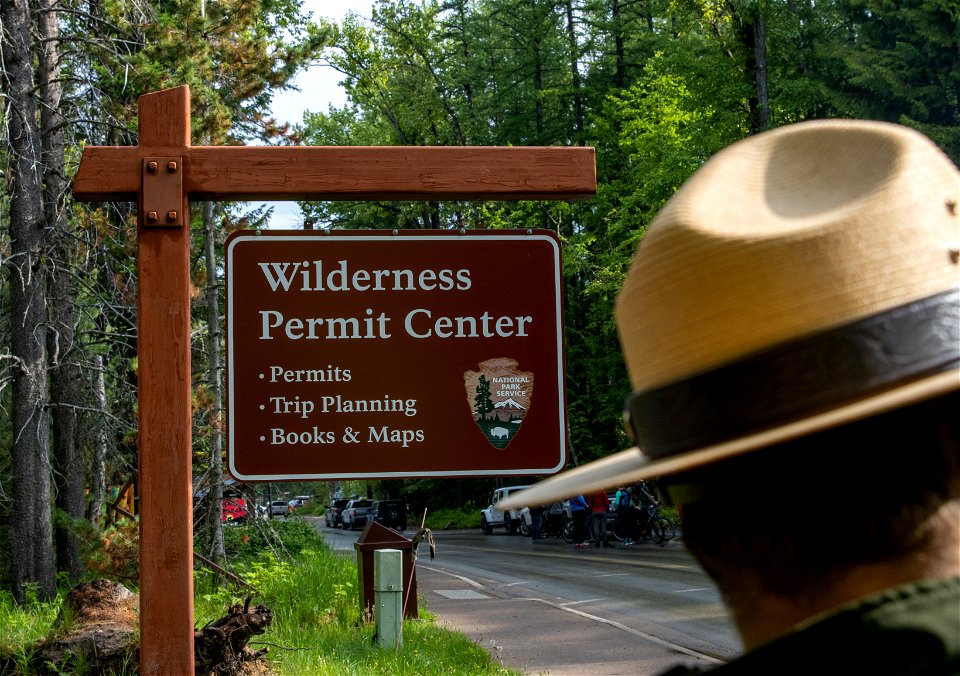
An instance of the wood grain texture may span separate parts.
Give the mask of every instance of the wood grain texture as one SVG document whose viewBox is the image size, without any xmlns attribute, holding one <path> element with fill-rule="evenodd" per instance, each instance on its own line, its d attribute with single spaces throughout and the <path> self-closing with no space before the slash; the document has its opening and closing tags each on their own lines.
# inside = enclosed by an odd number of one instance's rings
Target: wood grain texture
<svg viewBox="0 0 960 676">
<path fill-rule="evenodd" d="M 86 147 L 73 186 L 74 199 L 90 201 L 132 199 L 139 189 L 141 156 L 183 154 L 185 167 L 184 188 L 192 200 L 450 200 L 584 199 L 595 195 L 596 188 L 594 148 L 581 147 L 417 147 L 403 146 L 365 147 L 322 147 L 312 146 L 278 147 L 250 146 L 197 147 L 143 146 L 131 147 Z"/>
<path fill-rule="evenodd" d="M 138 370 L 139 485 L 140 489 L 140 593 L 141 673 L 153 675 L 194 674 L 194 614 L 193 593 L 192 461 L 189 271 L 190 235 L 189 227 L 145 228 L 142 187 L 138 185 Z M 140 138 L 157 143 L 188 142 L 190 134 L 189 91 L 183 87 L 140 97 Z M 178 199 L 183 214 L 190 206 L 184 193 Z M 139 185 L 142 169 L 138 160 L 135 177 Z"/>
</svg>

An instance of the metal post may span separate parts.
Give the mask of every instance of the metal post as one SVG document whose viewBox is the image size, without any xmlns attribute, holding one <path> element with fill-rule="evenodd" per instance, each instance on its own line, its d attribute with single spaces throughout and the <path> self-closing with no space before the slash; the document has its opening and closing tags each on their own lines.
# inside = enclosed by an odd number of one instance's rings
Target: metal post
<svg viewBox="0 0 960 676">
<path fill-rule="evenodd" d="M 402 551 L 397 549 L 382 549 L 374 552 L 375 627 L 378 644 L 382 647 L 394 649 L 402 645 L 402 612 L 403 608 Z"/>
</svg>

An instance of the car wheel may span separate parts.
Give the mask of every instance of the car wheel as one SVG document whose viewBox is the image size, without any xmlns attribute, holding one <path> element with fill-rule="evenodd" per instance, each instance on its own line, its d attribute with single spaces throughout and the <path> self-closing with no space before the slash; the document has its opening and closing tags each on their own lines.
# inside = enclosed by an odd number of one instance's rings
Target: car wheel
<svg viewBox="0 0 960 676">
<path fill-rule="evenodd" d="M 519 520 L 519 530 L 522 535 L 527 537 L 531 536 L 531 532 L 530 527 L 522 516 Z"/>
<path fill-rule="evenodd" d="M 512 535 L 516 534 L 516 524 L 514 520 L 505 515 L 504 520 L 504 525 L 507 535 Z"/>
<path fill-rule="evenodd" d="M 484 535 L 490 535 L 492 532 L 492 528 L 487 521 L 485 517 L 481 517 L 481 530 Z"/>
</svg>

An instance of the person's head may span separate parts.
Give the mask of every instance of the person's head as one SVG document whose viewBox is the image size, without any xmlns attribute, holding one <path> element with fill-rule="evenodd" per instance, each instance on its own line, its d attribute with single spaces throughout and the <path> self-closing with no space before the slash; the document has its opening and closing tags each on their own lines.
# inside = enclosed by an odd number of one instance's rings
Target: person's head
<svg viewBox="0 0 960 676">
<path fill-rule="evenodd" d="M 947 558 L 926 571 L 960 571 L 957 537 L 960 503 L 957 430 L 960 360 L 960 172 L 934 144 L 912 129 L 885 123 L 828 120 L 795 124 L 745 139 L 712 157 L 672 198 L 649 225 L 616 302 L 617 326 L 633 391 L 625 412 L 637 447 L 539 483 L 537 490 L 562 493 L 657 477 L 682 506 L 685 541 L 735 605 L 737 593 L 766 593 L 795 598 L 831 582 L 842 583 L 851 568 L 884 565 L 906 577 L 925 574 L 916 562 Z"/>
<path fill-rule="evenodd" d="M 816 598 L 828 585 L 845 583 L 850 570 L 889 565 L 890 585 L 910 581 L 921 567 L 908 563 L 914 556 L 924 559 L 922 576 L 940 576 L 960 573 L 960 393 L 955 392 L 787 441 L 770 447 L 669 476 L 662 481 L 670 497 L 682 506 L 684 535 L 687 546 L 734 604 L 739 594 L 765 593 L 785 598 Z"/>
</svg>

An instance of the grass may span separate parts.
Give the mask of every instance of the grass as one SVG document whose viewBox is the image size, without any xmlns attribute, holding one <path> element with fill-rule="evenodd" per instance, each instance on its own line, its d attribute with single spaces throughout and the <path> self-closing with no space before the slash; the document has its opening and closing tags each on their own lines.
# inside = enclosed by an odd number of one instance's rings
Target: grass
<svg viewBox="0 0 960 676">
<path fill-rule="evenodd" d="M 30 659 L 29 646 L 40 638 L 48 635 L 52 628 L 59 609 L 62 594 L 52 602 L 38 601 L 35 587 L 26 587 L 26 602 L 22 605 L 15 604 L 11 593 L 6 590 L 0 590 L 0 653 L 0 674 L 29 674 L 24 670 Z"/>
<path fill-rule="evenodd" d="M 321 676 L 432 674 L 511 676 L 519 673 L 496 664 L 487 652 L 460 633 L 439 627 L 421 598 L 419 606 L 422 620 L 404 620 L 402 645 L 397 650 L 381 648 L 374 642 L 374 624 L 362 615 L 359 602 L 358 575 L 354 558 L 333 553 L 313 527 L 300 519 L 274 520 L 273 524 L 291 557 L 279 558 L 267 545 L 264 535 L 252 526 L 231 527 L 226 532 L 231 570 L 257 589 L 251 603 L 263 603 L 274 611 L 274 620 L 266 633 L 251 640 L 250 648 L 270 647 L 267 659 L 271 671 L 280 675 Z M 68 588 L 64 588 L 58 598 L 48 604 L 33 599 L 19 607 L 9 594 L 0 591 L 0 675 L 27 676 L 31 646 L 49 634 L 60 603 Z M 204 569 L 195 571 L 195 623 L 199 627 L 222 616 L 231 603 L 242 603 L 249 590 L 216 586 L 212 573 Z M 82 674 L 74 669 L 63 673 Z"/>
<path fill-rule="evenodd" d="M 275 616 L 269 632 L 260 638 L 271 646 L 270 667 L 281 674 L 339 675 L 344 674 L 516 674 L 493 663 L 488 653 L 461 634 L 438 627 L 422 600 L 418 604 L 424 619 L 404 621 L 402 646 L 397 650 L 380 648 L 374 641 L 374 626 L 360 611 L 357 567 L 354 557 L 333 554 L 312 526 L 296 519 L 277 524 L 288 549 L 294 553 L 294 561 L 281 562 L 261 551 L 255 556 L 244 556 L 234 568 L 246 580 L 259 588 L 264 603 L 274 610 Z M 216 619 L 230 600 L 223 591 L 209 596 L 197 594 L 197 618 Z"/>
</svg>

